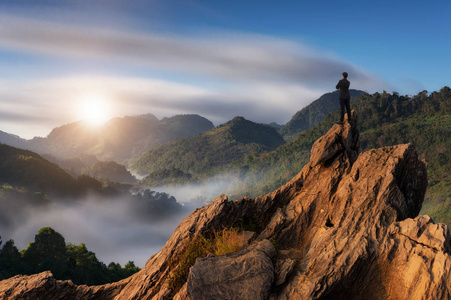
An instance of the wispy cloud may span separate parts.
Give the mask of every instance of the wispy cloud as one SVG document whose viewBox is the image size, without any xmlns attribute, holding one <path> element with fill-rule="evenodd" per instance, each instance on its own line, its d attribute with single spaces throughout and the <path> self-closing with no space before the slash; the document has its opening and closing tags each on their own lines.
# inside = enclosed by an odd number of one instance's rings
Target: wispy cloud
<svg viewBox="0 0 451 300">
<path fill-rule="evenodd" d="M 0 89 L 0 100 L 3 104 L 0 114 L 6 116 L 0 120 L 0 126 L 5 132 L 8 124 L 14 123 L 26 125 L 36 121 L 45 122 L 49 129 L 73 121 L 81 119 L 80 110 L 80 105 L 87 96 L 94 94 L 105 98 L 110 107 L 111 116 L 134 115 L 150 112 L 161 118 L 165 116 L 186 113 L 196 113 L 208 118 L 216 124 L 220 124 L 229 120 L 235 116 L 240 115 L 257 122 L 264 122 L 275 121 L 282 122 L 289 119 L 296 111 L 318 97 L 322 93 L 293 84 L 280 83 L 276 84 L 270 82 L 263 84 L 250 83 L 245 86 L 236 86 L 232 89 L 210 89 L 155 79 L 148 79 L 128 77 L 85 76 L 58 79 L 32 80 L 24 82 L 22 80 L 0 80 L 0 85 L 8 86 L 8 89 Z M 22 93 L 19 103 L 13 100 L 15 96 L 9 91 L 22 89 L 33 90 L 33 93 Z M 29 131 L 28 136 L 14 131 L 22 137 L 31 138 L 35 133 L 28 126 L 24 126 Z M 60 88 L 54 90 L 55 85 Z"/>
<path fill-rule="evenodd" d="M 358 80 L 363 82 L 373 79 L 373 76 L 346 62 L 321 53 L 298 43 L 274 37 L 253 34 L 225 32 L 212 32 L 197 36 L 186 36 L 164 33 L 137 33 L 129 31 L 114 31 L 106 29 L 96 29 L 65 25 L 51 22 L 2 15 L 0 19 L 0 45 L 17 50 L 53 55 L 110 60 L 115 59 L 123 62 L 132 63 L 154 67 L 228 78 L 234 80 L 285 80 L 305 83 L 332 80 L 345 70 Z"/>
<path fill-rule="evenodd" d="M 17 105 L 22 105 L 19 109 L 21 115 L 40 116 L 45 110 L 47 118 L 60 124 L 75 120 L 76 105 L 83 93 L 100 91 L 110 97 L 120 115 L 150 112 L 161 116 L 179 113 L 199 113 L 217 123 L 223 122 L 238 114 L 258 122 L 286 122 L 297 111 L 323 93 L 332 90 L 343 71 L 350 73 L 352 87 L 369 91 L 391 89 L 382 80 L 352 64 L 338 58 L 293 41 L 267 36 L 234 32 L 205 32 L 195 35 L 180 35 L 161 32 L 153 33 L 84 27 L 2 14 L 0 18 L 0 47 L 12 51 L 59 58 L 64 60 L 101 62 L 119 68 L 123 65 L 157 74 L 162 71 L 169 75 L 169 79 L 147 78 L 120 74 L 104 76 L 68 76 L 56 79 L 23 78 L 0 82 L 0 98 L 3 113 L 11 115 L 11 111 L 17 111 Z M 187 80 L 184 84 L 170 81 L 174 74 Z M 13 107 L 8 108 L 5 103 L 15 103 Z M 215 83 L 203 84 L 202 80 Z M 188 82 L 198 82 L 194 86 Z"/>
</svg>

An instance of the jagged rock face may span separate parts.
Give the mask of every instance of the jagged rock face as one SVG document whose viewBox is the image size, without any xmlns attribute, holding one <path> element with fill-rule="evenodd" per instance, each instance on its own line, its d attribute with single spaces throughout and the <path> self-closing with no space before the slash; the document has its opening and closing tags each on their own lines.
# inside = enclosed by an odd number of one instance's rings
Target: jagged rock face
<svg viewBox="0 0 451 300">
<path fill-rule="evenodd" d="M 62 281 L 54 279 L 50 271 L 46 271 L 41 273 L 28 276 L 18 275 L 6 280 L 0 281 L 0 299 L 4 300 L 9 299 L 35 299 L 39 300 L 43 299 L 62 299 L 66 300 L 89 299 L 112 299 L 118 292 L 118 288 L 124 286 L 128 279 L 116 283 L 95 287 L 90 287 L 83 285 L 77 286 L 70 281 Z"/>
<path fill-rule="evenodd" d="M 355 111 L 352 111 L 351 116 L 352 120 L 348 123 L 348 118 L 347 113 L 344 120 L 346 122 L 344 126 L 336 124 L 330 129 L 328 133 L 320 138 L 313 144 L 311 152 L 310 164 L 312 167 L 332 159 L 338 155 L 343 155 L 348 159 L 351 164 L 355 161 L 358 155 L 360 145 L 359 138 L 359 131 L 355 125 L 357 122 L 357 115 Z"/>
<path fill-rule="evenodd" d="M 121 282 L 99 287 L 71 286 L 78 299 L 168 299 L 172 293 L 167 284 L 167 279 L 172 270 L 167 261 L 179 256 L 184 250 L 189 241 L 199 234 L 231 226 L 241 220 L 259 225 L 261 229 L 255 243 L 266 243 L 267 238 L 275 240 L 279 250 L 278 257 L 271 262 L 266 269 L 274 287 L 271 299 L 449 299 L 451 291 L 450 276 L 451 262 L 450 251 L 451 247 L 449 230 L 444 224 L 435 224 L 426 216 L 416 217 L 420 211 L 427 184 L 426 164 L 418 159 L 414 146 L 409 144 L 370 150 L 359 155 L 359 134 L 356 126 L 357 117 L 354 111 L 351 120 L 343 125 L 336 124 L 312 146 L 311 160 L 294 179 L 274 192 L 254 199 L 244 198 L 231 201 L 222 196 L 212 203 L 195 211 L 182 221 L 161 251 L 149 259 L 145 267 L 137 274 Z M 232 259 L 231 265 L 243 258 L 240 252 L 223 258 L 209 257 L 198 261 L 192 268 L 187 284 L 177 293 L 174 299 L 188 299 L 196 286 L 202 286 L 206 278 L 195 274 L 210 274 L 211 268 L 220 273 L 218 265 L 226 259 Z M 33 278 L 21 276 L 0 282 L 0 295 L 18 295 L 17 289 L 28 290 L 23 285 L 19 287 L 16 283 Z M 204 294 L 197 294 L 190 299 L 211 299 L 209 292 L 216 294 L 215 299 L 230 299 L 216 293 L 213 287 L 208 292 L 208 285 L 204 285 Z M 263 300 L 267 294 L 267 284 L 262 284 L 258 292 Z M 58 297 L 66 290 L 54 288 L 51 296 Z"/>
</svg>

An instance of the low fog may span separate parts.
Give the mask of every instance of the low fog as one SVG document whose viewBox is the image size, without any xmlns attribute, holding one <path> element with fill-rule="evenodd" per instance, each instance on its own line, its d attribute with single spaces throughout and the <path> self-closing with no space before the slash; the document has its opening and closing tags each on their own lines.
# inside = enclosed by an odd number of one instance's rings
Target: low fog
<svg viewBox="0 0 451 300">
<path fill-rule="evenodd" d="M 50 227 L 62 234 L 66 242 L 76 244 L 85 243 L 89 251 L 94 252 L 99 260 L 108 265 L 111 261 L 118 262 L 123 266 L 130 260 L 135 262 L 136 266 L 143 267 L 148 259 L 162 248 L 180 221 L 191 213 L 195 208 L 203 206 L 211 202 L 224 192 L 236 189 L 236 179 L 232 176 L 223 174 L 220 178 L 205 180 L 196 184 L 190 184 L 179 187 L 166 187 L 152 188 L 153 192 L 149 190 L 143 190 L 133 196 L 129 195 L 110 197 L 92 195 L 82 199 L 59 199 L 32 201 L 18 196 L 0 195 L 0 235 L 3 241 L 13 239 L 18 250 L 26 248 L 29 242 L 33 242 L 36 234 L 43 227 Z"/>
<path fill-rule="evenodd" d="M 203 180 L 197 183 L 184 184 L 183 186 L 174 186 L 152 187 L 150 189 L 160 192 L 166 192 L 178 199 L 184 199 L 183 205 L 192 209 L 203 206 L 213 201 L 222 194 L 232 191 L 237 190 L 236 182 L 236 178 L 222 173 L 219 177 L 211 178 Z"/>
<path fill-rule="evenodd" d="M 193 206 L 188 203 L 182 206 L 166 194 L 153 193 L 151 197 L 162 196 L 165 204 L 156 208 L 153 202 L 142 196 L 101 197 L 97 196 L 90 196 L 84 199 L 68 200 L 55 200 L 37 204 L 31 204 L 29 200 L 0 197 L 0 235 L 3 241 L 14 239 L 16 247 L 20 250 L 26 248 L 28 243 L 33 241 L 39 229 L 43 227 L 51 227 L 63 235 L 67 243 L 85 243 L 88 249 L 96 254 L 97 258 L 106 264 L 113 262 L 119 262 L 122 266 L 130 260 L 135 262 L 136 266 L 143 267 L 148 259 L 162 248 L 180 221 L 192 211 Z"/>
</svg>

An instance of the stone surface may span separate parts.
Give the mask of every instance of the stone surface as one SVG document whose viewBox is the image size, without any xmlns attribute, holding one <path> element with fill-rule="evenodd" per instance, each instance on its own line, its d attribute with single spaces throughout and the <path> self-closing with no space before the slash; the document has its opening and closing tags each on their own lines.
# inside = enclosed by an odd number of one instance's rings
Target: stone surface
<svg viewBox="0 0 451 300">
<path fill-rule="evenodd" d="M 449 253 L 450 245 L 450 235 L 447 226 L 443 224 L 434 224 L 429 216 L 420 216 L 413 219 L 408 219 L 394 223 L 390 226 L 388 235 L 381 245 L 378 263 L 380 273 L 378 277 L 389 299 L 451 299 L 451 262 Z"/>
<path fill-rule="evenodd" d="M 286 259 L 281 259 L 277 260 L 275 268 L 275 285 L 278 286 L 283 284 L 286 280 L 293 270 L 295 265 L 295 260 L 288 258 Z"/>
<path fill-rule="evenodd" d="M 169 290 L 167 280 L 173 269 L 168 262 L 179 257 L 190 241 L 198 235 L 228 227 L 246 220 L 263 228 L 250 248 L 273 238 L 279 250 L 279 259 L 292 259 L 295 265 L 291 275 L 285 278 L 285 282 L 270 294 L 272 299 L 450 299 L 451 290 L 450 283 L 451 260 L 450 255 L 450 233 L 444 224 L 434 224 L 428 216 L 417 217 L 421 207 L 427 185 L 426 164 L 418 159 L 414 146 L 409 144 L 369 150 L 359 155 L 359 143 L 357 125 L 357 114 L 353 112 L 351 120 L 341 125 L 336 124 L 312 146 L 310 162 L 289 182 L 274 192 L 251 199 L 247 197 L 231 201 L 224 195 L 207 206 L 197 209 L 181 222 L 161 251 L 150 258 L 143 270 L 120 282 L 98 287 L 76 286 L 69 282 L 54 280 L 49 273 L 16 277 L 0 282 L 0 299 L 13 295 L 18 299 L 61 298 L 68 294 L 73 299 L 167 299 L 173 294 L 182 299 L 188 298 L 188 285 L 177 293 Z M 209 257 L 192 269 L 194 275 L 206 272 L 210 263 L 226 259 L 230 261 L 229 265 L 217 266 L 218 273 L 241 261 L 241 257 L 236 253 L 223 257 Z M 215 293 L 214 286 L 204 287 L 205 292 Z M 274 275 L 274 271 L 268 271 L 268 278 Z M 241 284 L 239 279 L 234 284 Z"/>
<path fill-rule="evenodd" d="M 48 271 L 28 276 L 19 275 L 6 280 L 0 281 L 0 300 L 13 300 L 34 299 L 38 300 L 51 299 L 63 299 L 67 300 L 86 299 L 112 299 L 118 294 L 119 288 L 125 286 L 127 279 L 111 285 L 111 284 L 95 287 L 82 286 L 77 286 L 70 281 L 63 281 L 54 279 L 52 274 Z"/>
<path fill-rule="evenodd" d="M 356 124 L 358 120 L 357 114 L 354 109 L 351 113 L 351 119 L 348 123 L 347 113 L 343 125 L 338 124 L 334 124 L 327 134 L 318 139 L 312 146 L 311 153 L 310 163 L 312 167 L 327 161 L 338 155 L 343 154 L 347 156 L 352 163 L 356 160 L 360 146 L 359 139 L 359 132 L 354 124 Z"/>
<path fill-rule="evenodd" d="M 274 277 L 274 269 L 272 260 L 276 255 L 276 251 L 272 243 L 266 239 L 246 247 L 237 252 L 219 256 L 213 256 L 205 258 L 199 258 L 190 270 L 187 285 L 187 292 L 190 298 L 202 300 L 214 299 L 219 300 L 224 299 L 238 299 L 242 300 L 267 299 Z"/>
<path fill-rule="evenodd" d="M 187 293 L 187 283 L 185 283 L 178 293 L 173 297 L 173 300 L 190 300 L 190 299 Z"/>
<path fill-rule="evenodd" d="M 256 233 L 252 231 L 245 231 L 243 232 L 244 238 L 244 239 L 246 242 L 247 243 L 251 243 L 256 236 Z"/>
</svg>

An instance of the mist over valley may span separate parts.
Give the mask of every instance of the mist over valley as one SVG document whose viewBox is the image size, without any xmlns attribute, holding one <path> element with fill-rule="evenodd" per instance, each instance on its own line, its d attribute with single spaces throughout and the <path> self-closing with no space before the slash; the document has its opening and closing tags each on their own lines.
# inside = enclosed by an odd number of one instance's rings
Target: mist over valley
<svg viewBox="0 0 451 300">
<path fill-rule="evenodd" d="M 96 254 L 99 259 L 107 264 L 111 262 L 119 262 L 122 266 L 128 261 L 134 261 L 137 266 L 143 267 L 148 258 L 161 248 L 180 221 L 190 213 L 193 207 L 183 206 L 172 197 L 167 194 L 147 191 L 142 191 L 148 195 L 120 195 L 108 197 L 92 194 L 84 198 L 70 199 L 54 199 L 45 201 L 41 203 L 30 203 L 29 199 L 25 199 L 19 195 L 2 191 L 0 202 L 2 209 L 0 213 L 0 230 L 3 241 L 13 239 L 18 249 L 25 249 L 28 243 L 33 241 L 38 230 L 43 227 L 50 227 L 63 235 L 67 242 L 78 244 L 83 243 Z"/>
</svg>

